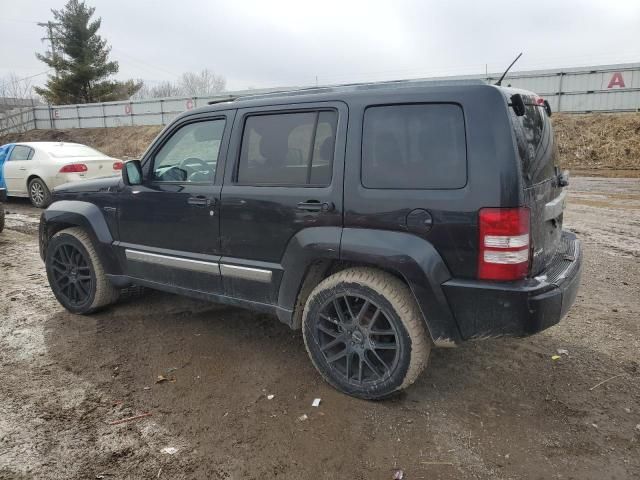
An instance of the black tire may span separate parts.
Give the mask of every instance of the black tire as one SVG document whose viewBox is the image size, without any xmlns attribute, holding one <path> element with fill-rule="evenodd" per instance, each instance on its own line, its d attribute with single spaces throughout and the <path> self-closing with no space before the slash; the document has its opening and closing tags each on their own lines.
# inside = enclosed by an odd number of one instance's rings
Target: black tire
<svg viewBox="0 0 640 480">
<path fill-rule="evenodd" d="M 45 182 L 41 179 L 36 177 L 29 182 L 28 186 L 28 190 L 29 198 L 33 206 L 37 208 L 45 208 L 49 206 L 51 202 L 51 194 Z"/>
<path fill-rule="evenodd" d="M 0 205 L 0 234 L 3 230 L 5 225 L 5 213 L 4 206 L 1 202 Z"/>
<path fill-rule="evenodd" d="M 390 274 L 371 268 L 358 267 L 339 272 L 322 281 L 311 293 L 306 303 L 303 315 L 303 335 L 306 347 L 313 364 L 326 381 L 340 391 L 355 397 L 372 400 L 382 399 L 412 384 L 427 364 L 431 346 L 422 315 L 410 290 L 402 281 Z"/>
<path fill-rule="evenodd" d="M 118 300 L 120 291 L 111 284 L 105 275 L 104 270 L 89 235 L 82 228 L 74 227 L 57 232 L 48 243 L 45 265 L 50 286 L 56 298 L 63 307 L 72 313 L 81 314 L 89 314 Z"/>
</svg>

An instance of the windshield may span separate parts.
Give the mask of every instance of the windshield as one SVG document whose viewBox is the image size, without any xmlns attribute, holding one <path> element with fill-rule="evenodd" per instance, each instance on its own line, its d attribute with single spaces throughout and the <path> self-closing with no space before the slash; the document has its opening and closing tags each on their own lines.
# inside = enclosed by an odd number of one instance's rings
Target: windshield
<svg viewBox="0 0 640 480">
<path fill-rule="evenodd" d="M 51 146 L 46 149 L 50 156 L 57 158 L 72 158 L 93 157 L 97 156 L 102 157 L 108 157 L 104 153 L 84 145 L 74 144 L 60 144 Z"/>
</svg>

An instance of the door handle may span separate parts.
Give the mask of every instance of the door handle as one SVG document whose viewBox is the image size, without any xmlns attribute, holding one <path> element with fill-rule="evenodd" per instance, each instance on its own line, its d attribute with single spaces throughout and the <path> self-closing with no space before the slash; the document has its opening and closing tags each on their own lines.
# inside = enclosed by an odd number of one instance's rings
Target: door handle
<svg viewBox="0 0 640 480">
<path fill-rule="evenodd" d="M 326 213 L 334 210 L 335 206 L 332 202 L 321 202 L 317 200 L 308 200 L 308 201 L 297 203 L 297 209 L 300 210 L 314 212 L 321 212 Z"/>
<path fill-rule="evenodd" d="M 208 207 L 212 205 L 212 202 L 210 198 L 203 196 L 193 196 L 188 198 L 187 202 L 189 205 L 201 207 Z"/>
<path fill-rule="evenodd" d="M 24 168 L 19 168 L 20 171 L 26 171 L 27 169 L 23 167 Z"/>
</svg>

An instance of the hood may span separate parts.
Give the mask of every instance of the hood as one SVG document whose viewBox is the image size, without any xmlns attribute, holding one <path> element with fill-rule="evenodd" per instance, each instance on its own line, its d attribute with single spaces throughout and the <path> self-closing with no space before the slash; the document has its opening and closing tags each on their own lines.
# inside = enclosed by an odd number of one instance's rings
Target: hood
<svg viewBox="0 0 640 480">
<path fill-rule="evenodd" d="M 68 183 L 58 186 L 53 190 L 54 194 L 80 193 L 95 192 L 102 192 L 115 191 L 117 188 L 121 180 L 121 176 L 111 176 L 107 177 Z"/>
</svg>

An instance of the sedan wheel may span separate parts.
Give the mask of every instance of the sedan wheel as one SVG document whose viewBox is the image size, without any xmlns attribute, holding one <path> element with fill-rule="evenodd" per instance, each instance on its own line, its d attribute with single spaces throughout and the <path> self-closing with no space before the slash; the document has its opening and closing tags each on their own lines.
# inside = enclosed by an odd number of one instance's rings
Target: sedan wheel
<svg viewBox="0 0 640 480">
<path fill-rule="evenodd" d="M 46 208 L 50 203 L 51 199 L 51 195 L 49 190 L 43 180 L 39 178 L 35 178 L 29 183 L 28 187 L 29 193 L 29 197 L 33 205 L 38 208 Z"/>
</svg>

